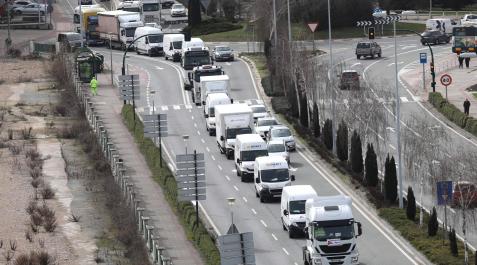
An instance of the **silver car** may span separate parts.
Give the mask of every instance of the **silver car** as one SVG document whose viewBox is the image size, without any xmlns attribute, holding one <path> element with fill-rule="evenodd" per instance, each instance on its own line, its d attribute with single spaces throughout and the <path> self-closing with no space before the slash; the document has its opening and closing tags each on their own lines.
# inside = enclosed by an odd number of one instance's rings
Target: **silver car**
<svg viewBox="0 0 477 265">
<path fill-rule="evenodd" d="M 183 4 L 174 4 L 171 9 L 171 16 L 174 17 L 183 16 L 187 16 L 187 11 Z"/>
<path fill-rule="evenodd" d="M 46 4 L 42 4 L 32 3 L 24 6 L 13 8 L 13 13 L 17 15 L 37 15 L 39 12 L 41 16 L 42 15 L 46 14 L 47 10 L 47 6 Z"/>
<path fill-rule="evenodd" d="M 290 163 L 290 156 L 288 150 L 284 142 L 285 141 L 279 140 L 268 141 L 268 155 L 271 156 L 278 156 L 282 157 L 286 160 L 289 165 Z"/>
<path fill-rule="evenodd" d="M 226 46 L 216 46 L 213 51 L 213 57 L 215 61 L 234 61 L 234 55 L 233 51 L 230 47 Z"/>
<path fill-rule="evenodd" d="M 269 132 L 267 135 L 267 141 L 270 142 L 275 140 L 279 140 L 284 141 L 287 148 L 291 151 L 296 150 L 296 145 L 295 140 L 289 128 L 283 125 L 276 125 L 278 126 L 273 126 L 271 127 Z"/>
</svg>

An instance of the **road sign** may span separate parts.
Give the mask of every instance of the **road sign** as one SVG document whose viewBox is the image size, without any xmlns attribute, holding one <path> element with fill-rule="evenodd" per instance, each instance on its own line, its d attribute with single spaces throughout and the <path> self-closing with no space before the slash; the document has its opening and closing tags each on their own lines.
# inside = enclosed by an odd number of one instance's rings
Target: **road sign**
<svg viewBox="0 0 477 265">
<path fill-rule="evenodd" d="M 448 86 L 452 83 L 452 78 L 449 74 L 445 74 L 441 76 L 440 80 L 441 84 L 447 87 Z"/>
<path fill-rule="evenodd" d="M 204 154 L 202 153 L 197 153 L 195 157 L 194 158 L 194 154 L 190 154 L 176 155 L 176 162 L 190 162 L 195 160 L 193 159 L 200 160 L 204 160 Z"/>
<path fill-rule="evenodd" d="M 427 53 L 420 53 L 420 63 L 423 64 L 427 64 Z"/>
<path fill-rule="evenodd" d="M 400 20 L 400 16 L 388 16 L 385 18 L 377 18 L 372 21 L 358 21 L 356 22 L 356 26 L 359 27 L 363 26 L 363 27 L 367 26 L 376 25 L 384 25 L 389 24 L 393 22 L 398 21 Z"/>
<path fill-rule="evenodd" d="M 199 168 L 195 169 L 193 168 L 191 169 L 177 169 L 176 171 L 176 175 L 179 176 L 187 176 L 197 174 L 205 174 L 205 168 Z"/>
<path fill-rule="evenodd" d="M 177 182 L 183 182 L 198 181 L 205 181 L 205 174 L 199 174 L 198 172 L 197 176 L 193 175 L 185 175 L 177 176 Z"/>
<path fill-rule="evenodd" d="M 152 115 L 145 114 L 147 115 L 143 115 L 143 118 L 144 122 L 157 122 L 157 120 L 165 121 L 167 118 L 167 114 L 150 114 Z"/>
<path fill-rule="evenodd" d="M 315 23 L 308 23 L 308 27 L 310 28 L 311 32 L 313 32 L 313 34 L 316 30 L 319 24 L 318 22 L 313 22 Z"/>
<path fill-rule="evenodd" d="M 205 188 L 206 186 L 206 182 L 177 182 L 177 187 L 180 189 L 194 189 L 196 186 L 196 184 L 198 188 Z"/>
<path fill-rule="evenodd" d="M 235 265 L 239 264 L 248 265 L 255 265 L 255 259 L 253 237 L 253 232 L 248 232 L 246 233 L 229 234 L 220 236 L 219 235 L 218 240 L 219 250 L 221 258 L 221 265 Z"/>
<path fill-rule="evenodd" d="M 195 162 L 185 162 L 177 163 L 177 168 L 180 169 L 190 169 L 195 167 L 200 168 L 205 167 L 205 162 L 203 161 L 197 161 Z"/>
<path fill-rule="evenodd" d="M 438 205 L 447 205 L 450 200 L 451 200 L 453 192 L 452 191 L 452 181 L 438 181 L 437 184 L 437 199 Z"/>
</svg>

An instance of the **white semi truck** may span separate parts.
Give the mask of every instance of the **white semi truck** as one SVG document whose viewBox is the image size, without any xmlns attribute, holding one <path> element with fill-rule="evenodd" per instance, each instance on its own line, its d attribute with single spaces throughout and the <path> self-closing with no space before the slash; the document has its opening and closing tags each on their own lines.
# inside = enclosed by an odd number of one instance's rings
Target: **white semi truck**
<svg viewBox="0 0 477 265">
<path fill-rule="evenodd" d="M 352 202 L 350 197 L 343 195 L 319 197 L 313 199 L 307 199 L 305 207 L 305 228 L 306 246 L 303 247 L 303 259 L 305 265 L 322 265 L 341 264 L 346 265 L 359 264 L 359 256 L 356 238 L 362 234 L 361 224 L 354 219 L 351 207 Z M 358 232 L 354 233 L 356 224 Z"/>
<path fill-rule="evenodd" d="M 235 143 L 234 155 L 235 159 L 235 168 L 238 176 L 240 176 L 242 182 L 249 181 L 249 182 L 253 181 L 255 161 L 256 157 L 267 156 L 268 154 L 268 147 L 265 141 L 257 134 L 253 134 L 245 134 L 237 135 Z"/>
<path fill-rule="evenodd" d="M 101 12 L 98 13 L 98 25 L 96 29 L 99 34 L 100 39 L 106 43 L 106 47 L 109 47 L 110 41 L 111 38 L 111 47 L 116 48 L 120 48 L 125 50 L 128 46 L 134 39 L 135 32 L 136 28 L 144 26 L 141 20 L 140 13 L 135 12 L 131 12 L 120 10 L 111 11 Z"/>
<path fill-rule="evenodd" d="M 233 159 L 236 136 L 242 134 L 248 134 L 252 132 L 251 127 L 253 123 L 252 111 L 247 104 L 228 104 L 226 105 L 221 105 L 215 106 L 216 130 L 216 139 L 220 153 L 225 154 L 228 159 Z"/>
<path fill-rule="evenodd" d="M 193 98 L 196 105 L 205 104 L 206 99 L 209 94 L 218 93 L 224 93 L 230 96 L 228 91 L 230 86 L 230 78 L 226 75 L 215 75 L 213 76 L 204 76 L 200 77 L 200 81 L 198 86 L 194 85 L 193 90 Z"/>
</svg>

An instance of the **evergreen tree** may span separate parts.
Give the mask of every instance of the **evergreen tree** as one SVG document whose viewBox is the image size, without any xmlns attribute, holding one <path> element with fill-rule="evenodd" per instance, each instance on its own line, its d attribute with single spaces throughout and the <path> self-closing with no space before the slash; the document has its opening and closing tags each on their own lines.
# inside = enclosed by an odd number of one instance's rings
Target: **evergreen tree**
<svg viewBox="0 0 477 265">
<path fill-rule="evenodd" d="M 378 171 L 377 158 L 373 145 L 368 143 L 367 148 L 365 162 L 365 175 L 366 185 L 372 187 L 376 187 L 378 184 Z"/>
<path fill-rule="evenodd" d="M 315 137 L 319 137 L 321 133 L 320 131 L 319 116 L 319 112 L 318 107 L 316 103 L 316 101 L 313 106 L 313 126 L 313 132 Z"/>
<path fill-rule="evenodd" d="M 451 254 L 455 257 L 459 256 L 458 255 L 458 251 L 456 235 L 454 227 L 452 230 L 448 232 L 448 235 L 450 243 L 450 248 Z"/>
<path fill-rule="evenodd" d="M 346 124 L 345 124 L 344 120 L 342 120 L 338 127 L 337 135 L 336 140 L 337 154 L 338 158 L 342 161 L 347 161 L 348 159 L 348 129 Z"/>
<path fill-rule="evenodd" d="M 477 249 L 474 256 L 475 265 L 477 265 Z"/>
<path fill-rule="evenodd" d="M 390 160 L 388 155 L 386 160 L 385 169 L 384 183 L 385 191 L 385 197 L 388 202 L 393 203 L 396 201 L 397 197 L 397 185 L 396 166 L 394 158 L 392 156 Z"/>
<path fill-rule="evenodd" d="M 358 173 L 362 173 L 363 169 L 363 164 L 362 147 L 360 137 L 356 130 L 354 130 L 351 139 L 351 146 L 350 155 L 351 165 L 353 172 Z"/>
<path fill-rule="evenodd" d="M 328 150 L 332 150 L 333 148 L 332 129 L 332 121 L 329 119 L 328 118 L 325 122 L 323 129 L 323 133 L 322 138 L 323 136 L 323 141 Z"/>
<path fill-rule="evenodd" d="M 301 106 L 300 113 L 300 124 L 303 126 L 308 128 L 309 127 L 308 120 L 308 110 L 307 106 L 308 104 L 306 94 L 302 94 L 299 98 L 300 102 L 300 108 Z"/>
<path fill-rule="evenodd" d="M 430 218 L 428 222 L 428 236 L 434 236 L 437 234 L 438 228 L 438 224 L 437 215 L 435 207 L 434 206 L 430 217 Z"/>
<path fill-rule="evenodd" d="M 416 203 L 415 198 L 412 187 L 408 186 L 407 200 L 406 215 L 409 220 L 415 221 L 416 213 Z"/>
<path fill-rule="evenodd" d="M 208 7 L 207 5 L 207 15 L 211 16 L 215 16 L 217 11 L 218 4 L 217 1 L 219 0 L 211 0 L 209 3 Z"/>
<path fill-rule="evenodd" d="M 188 5 L 188 23 L 189 27 L 193 27 L 201 23 L 201 7 L 200 0 L 189 0 Z"/>
</svg>

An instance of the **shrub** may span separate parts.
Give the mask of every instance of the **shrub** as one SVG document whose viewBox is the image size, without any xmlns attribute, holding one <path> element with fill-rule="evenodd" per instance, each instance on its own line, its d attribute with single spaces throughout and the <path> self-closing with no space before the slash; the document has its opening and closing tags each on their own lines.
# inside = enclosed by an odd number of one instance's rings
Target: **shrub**
<svg viewBox="0 0 477 265">
<path fill-rule="evenodd" d="M 348 130 L 347 126 L 344 121 L 345 120 L 342 120 L 338 127 L 337 136 L 336 138 L 337 156 L 341 161 L 347 161 L 348 159 Z"/>
<path fill-rule="evenodd" d="M 213 18 L 211 19 L 205 20 L 203 21 L 199 24 L 192 27 L 188 26 L 183 29 L 183 33 L 190 30 L 192 35 L 192 36 L 212 34 L 215 33 L 225 32 L 235 30 L 243 28 L 242 25 L 233 23 L 220 19 Z"/>
<path fill-rule="evenodd" d="M 54 191 L 49 184 L 43 183 L 43 186 L 41 190 L 41 194 L 44 201 L 45 200 L 51 199 L 55 196 L 55 192 Z"/>
<path fill-rule="evenodd" d="M 448 236 L 450 243 L 450 248 L 451 254 L 455 257 L 459 256 L 458 255 L 458 253 L 457 240 L 456 235 L 454 227 L 452 230 L 448 232 Z"/>
<path fill-rule="evenodd" d="M 325 123 L 323 127 L 323 132 L 322 136 L 323 138 L 323 142 L 329 151 L 333 149 L 333 145 L 332 126 L 332 122 L 330 119 L 326 119 Z"/>
<path fill-rule="evenodd" d="M 312 124 L 313 123 L 312 127 L 314 136 L 316 137 L 320 137 L 321 132 L 320 131 L 319 114 L 318 106 L 315 101 L 315 103 L 313 105 Z"/>
<path fill-rule="evenodd" d="M 394 157 L 389 158 L 389 154 L 388 154 L 385 165 L 384 185 L 385 191 L 385 197 L 388 202 L 393 203 L 396 201 L 397 195 L 397 185 L 396 166 L 394 158 Z"/>
<path fill-rule="evenodd" d="M 435 207 L 433 207 L 432 212 L 432 213 L 428 222 L 428 236 L 434 236 L 437 234 L 438 228 L 438 224 L 437 215 Z"/>
<path fill-rule="evenodd" d="M 367 148 L 365 162 L 365 177 L 366 185 L 372 187 L 376 187 L 378 184 L 378 172 L 377 157 L 372 144 L 368 143 Z"/>
<path fill-rule="evenodd" d="M 362 173 L 363 169 L 363 162 L 362 149 L 361 140 L 359 135 L 355 129 L 351 138 L 350 156 L 351 164 L 352 171 L 356 173 Z"/>
<path fill-rule="evenodd" d="M 415 221 L 416 213 L 416 203 L 415 198 L 412 187 L 409 186 L 408 189 L 407 198 L 406 215 L 409 220 Z"/>
</svg>

